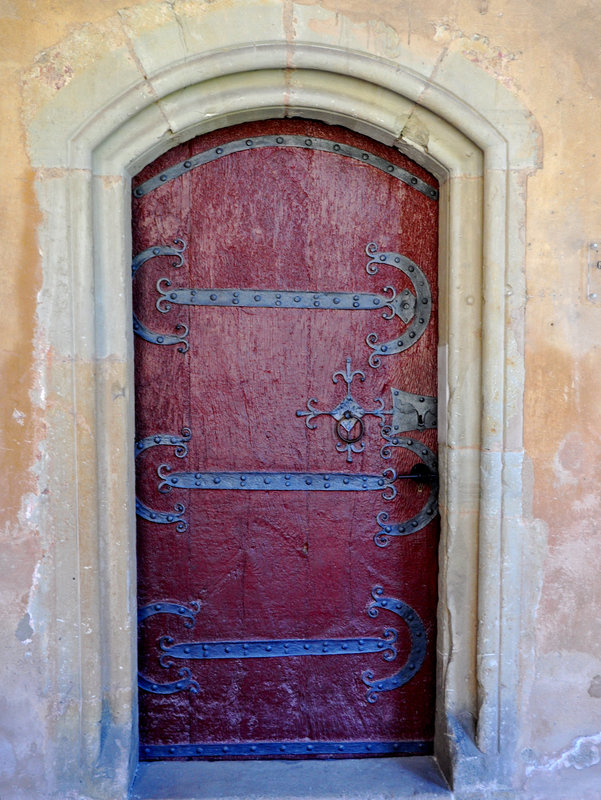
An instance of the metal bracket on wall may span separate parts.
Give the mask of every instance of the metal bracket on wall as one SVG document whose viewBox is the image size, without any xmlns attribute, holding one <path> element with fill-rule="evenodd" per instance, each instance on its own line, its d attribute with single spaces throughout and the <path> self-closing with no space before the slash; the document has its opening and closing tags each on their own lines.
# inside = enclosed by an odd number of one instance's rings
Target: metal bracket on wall
<svg viewBox="0 0 601 800">
<path fill-rule="evenodd" d="M 601 246 L 599 240 L 588 244 L 588 259 L 587 282 L 587 297 L 590 302 L 595 303 L 601 303 Z"/>
</svg>

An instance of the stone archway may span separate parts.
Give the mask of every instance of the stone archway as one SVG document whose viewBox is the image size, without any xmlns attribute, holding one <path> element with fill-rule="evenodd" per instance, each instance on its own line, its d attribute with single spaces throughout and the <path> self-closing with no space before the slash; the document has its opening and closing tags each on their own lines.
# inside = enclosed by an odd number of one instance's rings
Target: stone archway
<svg viewBox="0 0 601 800">
<path fill-rule="evenodd" d="M 308 35 L 301 41 L 287 33 L 280 17 L 268 28 L 275 9 L 249 2 L 234 7 L 215 2 L 194 19 L 183 44 L 175 21 L 160 19 L 152 30 L 132 17 L 128 45 L 136 52 L 137 66 L 118 47 L 90 65 L 75 63 L 73 79 L 42 106 L 29 125 L 32 160 L 38 172 L 38 194 L 45 218 L 40 230 L 44 280 L 39 309 L 37 339 L 46 396 L 67 398 L 51 416 L 42 473 L 52 491 L 46 523 L 65 533 L 41 580 L 48 586 L 48 639 L 54 639 L 60 680 L 56 701 L 68 709 L 56 724 L 56 791 L 63 794 L 77 787 L 95 797 L 126 797 L 137 758 L 134 623 L 134 521 L 131 444 L 133 435 L 129 268 L 130 258 L 130 176 L 173 144 L 234 122 L 278 116 L 305 116 L 342 125 L 402 149 L 441 180 L 441 289 L 447 300 L 441 304 L 440 355 L 441 407 L 442 521 L 439 639 L 440 654 L 436 756 L 455 787 L 509 781 L 516 734 L 517 668 L 514 657 L 519 636 L 521 540 L 523 241 L 525 175 L 536 166 L 537 140 L 533 122 L 512 96 L 472 64 L 449 57 L 431 78 L 431 67 L 408 52 L 392 55 L 384 48 L 342 49 L 335 25 L 327 35 Z M 69 623 L 58 641 L 55 615 Z M 473 733 L 457 720 L 473 721 Z M 230 21 L 240 14 L 244 25 Z"/>
</svg>

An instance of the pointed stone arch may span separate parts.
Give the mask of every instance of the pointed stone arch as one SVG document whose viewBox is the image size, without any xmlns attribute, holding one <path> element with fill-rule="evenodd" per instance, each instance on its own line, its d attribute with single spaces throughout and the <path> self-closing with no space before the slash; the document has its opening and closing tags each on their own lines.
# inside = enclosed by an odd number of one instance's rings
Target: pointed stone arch
<svg viewBox="0 0 601 800">
<path fill-rule="evenodd" d="M 39 580 L 47 613 L 46 642 L 57 663 L 54 702 L 66 709 L 56 723 L 55 788 L 58 795 L 77 790 L 99 798 L 126 797 L 137 762 L 135 655 L 135 540 L 134 535 L 132 345 L 130 299 L 130 177 L 165 150 L 196 135 L 237 122 L 295 115 L 342 125 L 400 149 L 434 173 L 441 182 L 441 319 L 440 340 L 442 519 L 436 755 L 449 781 L 457 787 L 509 784 L 517 734 L 518 666 L 515 659 L 520 633 L 520 572 L 522 561 L 522 438 L 525 182 L 538 160 L 538 134 L 533 120 L 510 93 L 474 65 L 449 53 L 435 61 L 430 49 L 417 43 L 409 50 L 370 36 L 369 27 L 311 7 L 296 7 L 296 32 L 290 32 L 281 3 L 217 2 L 174 16 L 173 8 L 153 3 L 130 10 L 107 22 L 107 36 L 98 31 L 97 58 L 76 51 L 74 42 L 61 43 L 61 59 L 72 50 L 70 81 L 41 101 L 31 82 L 25 96 L 34 111 L 26 123 L 43 219 L 39 231 L 43 276 L 39 302 L 37 339 L 43 396 L 61 401 L 47 403 L 47 437 L 39 476 L 51 490 L 44 526 L 63 533 Z"/>
</svg>

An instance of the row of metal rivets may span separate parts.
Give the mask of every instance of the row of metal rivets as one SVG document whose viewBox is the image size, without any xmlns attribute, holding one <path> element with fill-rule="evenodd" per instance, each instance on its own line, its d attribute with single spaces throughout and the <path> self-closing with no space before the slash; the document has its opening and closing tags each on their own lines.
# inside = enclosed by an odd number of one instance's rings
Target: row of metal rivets
<svg viewBox="0 0 601 800">
<path fill-rule="evenodd" d="M 243 743 L 198 745 L 190 744 L 172 746 L 164 745 L 142 746 L 140 751 L 143 756 L 154 758 L 164 757 L 170 755 L 180 757 L 199 755 L 214 756 L 221 754 L 239 755 L 287 753 L 293 755 L 301 755 L 305 753 L 326 754 L 350 752 L 354 754 L 361 753 L 427 753 L 431 751 L 431 744 L 427 742 L 379 742 L 375 743 L 361 742 L 324 742 L 306 743 L 298 742 L 290 743 L 264 742 L 255 744 Z"/>
<path fill-rule="evenodd" d="M 133 193 L 135 197 L 139 198 L 161 185 L 180 176 L 190 170 L 226 155 L 257 147 L 297 147 L 335 153 L 370 164 L 411 186 L 433 200 L 438 198 L 438 191 L 406 170 L 391 163 L 380 157 L 350 145 L 341 145 L 330 140 L 306 138 L 296 135 L 284 136 L 263 136 L 236 141 L 199 153 L 192 158 L 173 166 L 156 176 L 146 181 L 136 188 Z"/>
</svg>

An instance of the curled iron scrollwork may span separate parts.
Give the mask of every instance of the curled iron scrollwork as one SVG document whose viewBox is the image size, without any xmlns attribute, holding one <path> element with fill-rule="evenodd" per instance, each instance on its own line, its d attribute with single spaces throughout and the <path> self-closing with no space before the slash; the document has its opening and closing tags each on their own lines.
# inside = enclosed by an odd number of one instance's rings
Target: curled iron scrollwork
<svg viewBox="0 0 601 800">
<path fill-rule="evenodd" d="M 426 656 L 427 639 L 426 630 L 420 617 L 409 605 L 398 599 L 389 597 L 383 597 L 383 590 L 382 586 L 376 586 L 372 591 L 373 602 L 368 609 L 368 615 L 373 618 L 378 617 L 380 609 L 385 609 L 399 616 L 407 625 L 409 629 L 411 645 L 410 652 L 404 665 L 393 676 L 376 679 L 372 670 L 367 670 L 362 673 L 362 681 L 367 687 L 367 699 L 369 703 L 375 703 L 380 693 L 399 688 L 411 680 L 421 667 Z"/>
<path fill-rule="evenodd" d="M 383 437 L 388 441 L 381 449 L 382 458 L 387 459 L 391 457 L 393 448 L 399 447 L 409 450 L 419 457 L 423 463 L 423 469 L 414 468 L 413 476 L 416 481 L 429 483 L 430 487 L 429 495 L 424 505 L 417 514 L 407 520 L 398 522 L 390 522 L 390 514 L 386 511 L 382 511 L 377 515 L 376 520 L 381 529 L 374 536 L 374 543 L 379 547 L 386 547 L 390 542 L 391 537 L 405 536 L 420 530 L 430 523 L 438 513 L 438 463 L 435 454 L 424 444 L 411 438 L 401 437 L 392 434 L 390 426 L 385 426 L 381 429 Z"/>
<path fill-rule="evenodd" d="M 333 383 L 337 384 L 340 377 L 346 384 L 347 388 L 346 397 L 333 409 L 326 411 L 320 410 L 314 406 L 319 401 L 315 398 L 310 398 L 306 404 L 307 410 L 296 410 L 296 416 L 305 418 L 305 426 L 313 431 L 317 427 L 312 421 L 319 416 L 331 416 L 335 421 L 335 432 L 339 440 L 336 444 L 337 452 L 347 452 L 347 463 L 352 463 L 352 455 L 362 452 L 365 448 L 365 443 L 361 441 L 364 432 L 363 417 L 368 416 L 377 416 L 382 423 L 386 414 L 384 401 L 380 398 L 373 400 L 379 405 L 371 410 L 363 408 L 353 397 L 351 391 L 351 384 L 356 375 L 362 383 L 366 378 L 364 371 L 351 369 L 351 358 L 347 356 L 345 372 L 338 370 L 333 373 L 332 378 Z"/>
<path fill-rule="evenodd" d="M 166 614 L 185 619 L 184 626 L 191 629 L 194 625 L 196 615 L 200 610 L 200 602 L 192 601 L 187 604 L 175 603 L 171 601 L 158 601 L 139 608 L 138 613 L 138 626 L 147 618 L 159 614 Z M 138 684 L 139 688 L 150 693 L 168 695 L 187 690 L 196 695 L 201 690 L 198 682 L 192 679 L 190 668 L 184 667 L 178 671 L 179 678 L 174 681 L 163 683 L 152 680 L 138 672 Z M 166 667 L 171 665 L 164 665 L 160 659 L 161 666 Z"/>
<path fill-rule="evenodd" d="M 174 453 L 178 458 L 182 458 L 186 456 L 188 452 L 187 444 L 191 438 L 191 430 L 185 426 L 181 432 L 181 436 L 175 436 L 171 434 L 155 434 L 151 436 L 143 438 L 135 443 L 135 458 L 146 450 L 159 445 L 170 445 L 175 447 Z"/>
<path fill-rule="evenodd" d="M 136 458 L 148 449 L 158 446 L 173 446 L 175 457 L 184 458 L 188 452 L 187 444 L 191 438 L 191 430 L 184 426 L 180 436 L 169 434 L 157 434 L 141 439 L 135 443 L 135 454 Z M 174 505 L 173 511 L 160 511 L 149 507 L 136 497 L 135 506 L 137 515 L 146 520 L 160 524 L 176 524 L 176 531 L 182 533 L 186 531 L 188 526 L 187 522 L 183 517 L 186 508 L 181 502 Z"/>
<path fill-rule="evenodd" d="M 138 608 L 138 624 L 150 617 L 159 614 L 170 614 L 185 619 L 184 626 L 187 628 L 193 628 L 195 623 L 196 617 L 200 610 L 200 601 L 192 601 L 187 604 L 175 603 L 171 601 L 157 601 Z"/>
<path fill-rule="evenodd" d="M 194 694 L 198 694 L 200 690 L 198 682 L 191 677 L 191 672 L 189 668 L 181 668 L 178 673 L 180 677 L 175 681 L 164 683 L 159 683 L 150 680 L 142 674 L 138 673 L 138 684 L 139 688 L 150 693 L 168 695 L 187 690 Z"/>
<path fill-rule="evenodd" d="M 176 334 L 157 333 L 151 330 L 145 325 L 133 313 L 133 325 L 134 333 L 146 341 L 161 345 L 177 345 L 178 352 L 185 353 L 188 349 L 187 338 L 189 331 L 187 326 L 181 323 L 176 324 Z M 184 262 L 183 254 L 186 248 L 186 244 L 182 239 L 176 238 L 173 246 L 169 245 L 154 246 L 146 249 L 133 258 L 132 265 L 132 280 L 141 266 L 151 259 L 160 256 L 176 256 L 177 260 L 171 264 L 175 268 L 182 266 Z"/>
<path fill-rule="evenodd" d="M 373 351 L 369 358 L 369 364 L 375 368 L 381 366 L 381 357 L 400 353 L 406 350 L 416 343 L 423 334 L 428 324 L 432 308 L 432 299 L 430 287 L 427 278 L 419 266 L 406 257 L 396 252 L 380 252 L 377 243 L 371 242 L 366 246 L 366 254 L 371 258 L 365 268 L 368 274 L 375 275 L 383 264 L 392 266 L 404 273 L 410 279 L 415 293 L 415 297 L 407 289 L 401 297 L 405 298 L 400 305 L 411 323 L 401 336 L 383 343 L 378 343 L 379 336 L 375 333 L 370 333 L 366 338 L 366 342 Z M 394 308 L 397 315 L 402 315 Z"/>
</svg>

